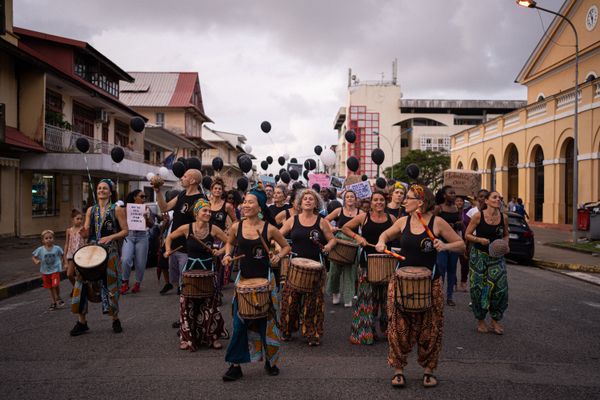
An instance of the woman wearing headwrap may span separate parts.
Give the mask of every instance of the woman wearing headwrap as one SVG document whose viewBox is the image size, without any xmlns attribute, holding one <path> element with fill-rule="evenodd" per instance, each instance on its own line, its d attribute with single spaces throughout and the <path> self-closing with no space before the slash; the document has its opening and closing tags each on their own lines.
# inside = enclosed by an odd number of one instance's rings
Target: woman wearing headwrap
<svg viewBox="0 0 600 400">
<path fill-rule="evenodd" d="M 122 277 L 121 265 L 118 250 L 117 241 L 122 239 L 128 235 L 126 213 L 124 208 L 116 207 L 111 198 L 115 186 L 110 179 L 102 179 L 98 184 L 96 190 L 97 203 L 87 210 L 83 229 L 81 233 L 82 237 L 87 237 L 89 243 L 101 245 L 107 249 L 108 255 L 106 262 L 106 276 L 100 282 L 84 282 L 82 276 L 77 274 L 75 285 L 73 291 L 71 309 L 73 313 L 78 315 L 78 321 L 70 332 L 71 336 L 78 336 L 89 330 L 86 318 L 90 296 L 94 297 L 94 288 L 99 288 L 103 313 L 107 313 L 111 316 L 113 321 L 112 326 L 115 333 L 122 332 L 121 322 L 118 317 L 119 309 L 118 305 L 119 293 Z"/>
<path fill-rule="evenodd" d="M 437 252 L 446 250 L 460 253 L 464 251 L 464 243 L 461 238 L 446 221 L 433 215 L 432 211 L 435 205 L 433 193 L 427 188 L 420 185 L 413 185 L 408 192 L 405 201 L 405 208 L 409 215 L 401 218 L 390 228 L 381 234 L 376 245 L 376 251 L 383 251 L 386 242 L 393 238 L 400 238 L 402 254 L 406 259 L 400 262 L 400 267 L 409 266 L 421 266 L 432 270 L 431 295 L 431 307 L 423 312 L 407 312 L 396 305 L 396 279 L 391 279 L 387 290 L 387 311 L 389 322 L 387 333 L 389 346 L 388 364 L 396 369 L 391 382 L 392 386 L 400 388 L 405 386 L 404 368 L 409 354 L 416 343 L 418 347 L 418 362 L 424 369 L 422 384 L 425 387 L 435 387 L 438 382 L 432 371 L 437 367 L 442 342 L 444 297 L 439 272 L 436 268 Z M 435 237 L 432 239 L 429 234 L 431 231 Z M 442 237 L 444 241 L 436 238 Z"/>
<path fill-rule="evenodd" d="M 223 318 L 217 306 L 219 299 L 219 287 L 216 273 L 213 277 L 214 293 L 212 297 L 204 298 L 190 298 L 180 295 L 180 312 L 179 325 L 180 349 L 185 350 L 196 351 L 202 344 L 216 349 L 222 348 L 219 339 L 228 337 L 228 333 L 224 326 Z M 196 219 L 194 223 L 183 225 L 174 231 L 166 238 L 166 251 L 163 257 L 168 258 L 173 251 L 172 246 L 173 240 L 179 237 L 185 237 L 188 256 L 183 272 L 194 270 L 214 271 L 214 257 L 224 253 L 225 249 L 209 251 L 215 240 L 226 241 L 227 237 L 221 229 L 210 222 L 211 216 L 210 202 L 202 198 L 195 203 L 193 210 Z"/>
<path fill-rule="evenodd" d="M 279 370 L 276 364 L 279 358 L 280 336 L 277 318 L 278 304 L 275 281 L 272 276 L 270 265 L 278 262 L 289 253 L 289 246 L 284 238 L 275 226 L 260 219 L 261 214 L 267 219 L 271 219 L 266 203 L 267 197 L 260 183 L 245 195 L 242 205 L 242 210 L 245 218 L 230 227 L 225 248 L 227 252 L 223 258 L 223 264 L 229 267 L 234 256 L 233 251 L 235 247 L 238 254 L 244 256 L 240 261 L 240 269 L 237 280 L 241 281 L 253 278 L 263 278 L 268 280 L 271 293 L 270 298 L 272 307 L 267 317 L 263 318 L 245 320 L 240 317 L 238 311 L 238 297 L 234 297 L 232 303 L 233 331 L 226 355 L 226 361 L 231 365 L 222 377 L 224 381 L 235 381 L 243 376 L 241 368 L 241 363 L 256 362 L 265 359 L 265 369 L 269 375 L 278 375 Z M 272 239 L 282 248 L 278 255 L 268 254 L 264 249 L 261 239 L 268 244 Z"/>
<path fill-rule="evenodd" d="M 284 235 L 290 234 L 292 245 L 292 252 L 295 257 L 306 258 L 323 263 L 321 252 L 327 253 L 336 245 L 336 240 L 333 235 L 329 223 L 318 214 L 322 207 L 322 201 L 318 194 L 312 189 L 306 189 L 296 197 L 296 207 L 299 211 L 298 215 L 285 221 L 280 231 Z M 308 341 L 309 346 L 316 346 L 320 344 L 320 340 L 323 334 L 324 312 L 324 294 L 326 275 L 324 267 L 319 287 L 310 293 L 301 293 L 291 288 L 286 282 L 283 288 L 282 297 L 281 321 L 284 341 L 291 339 L 291 334 L 299 329 L 302 321 L 302 334 Z"/>
</svg>

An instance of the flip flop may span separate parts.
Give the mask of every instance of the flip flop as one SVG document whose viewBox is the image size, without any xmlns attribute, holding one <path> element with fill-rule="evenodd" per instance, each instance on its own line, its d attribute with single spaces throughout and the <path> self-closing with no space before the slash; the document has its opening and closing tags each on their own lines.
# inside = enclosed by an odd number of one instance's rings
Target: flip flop
<svg viewBox="0 0 600 400">
<path fill-rule="evenodd" d="M 424 373 L 423 378 L 423 387 L 427 388 L 431 388 L 437 386 L 438 382 L 436 377 L 433 374 L 429 373 Z"/>
<path fill-rule="evenodd" d="M 406 381 L 405 377 L 403 373 L 398 373 L 394 375 L 393 376 L 391 382 L 392 387 L 397 388 L 404 388 L 406 385 Z"/>
</svg>

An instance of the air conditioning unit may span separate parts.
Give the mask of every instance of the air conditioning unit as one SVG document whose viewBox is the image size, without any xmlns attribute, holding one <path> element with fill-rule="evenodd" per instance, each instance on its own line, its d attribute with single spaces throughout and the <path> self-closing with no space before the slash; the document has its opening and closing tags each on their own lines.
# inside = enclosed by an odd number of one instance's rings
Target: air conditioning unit
<svg viewBox="0 0 600 400">
<path fill-rule="evenodd" d="M 100 122 L 105 123 L 109 122 L 109 117 L 108 113 L 105 109 L 99 108 L 97 109 L 96 110 L 96 121 Z"/>
</svg>

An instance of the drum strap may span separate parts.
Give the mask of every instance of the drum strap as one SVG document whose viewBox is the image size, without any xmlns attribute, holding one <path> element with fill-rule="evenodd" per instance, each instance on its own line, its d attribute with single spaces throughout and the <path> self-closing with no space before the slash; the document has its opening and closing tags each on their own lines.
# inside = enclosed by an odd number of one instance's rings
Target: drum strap
<svg viewBox="0 0 600 400">
<path fill-rule="evenodd" d="M 196 263 L 200 263 L 200 266 L 201 264 L 203 270 L 209 270 L 205 264 L 206 262 L 210 262 L 210 266 L 211 266 L 210 270 L 214 272 L 214 265 L 212 257 L 207 259 L 193 258 L 189 257 L 187 261 L 191 260 L 193 262 L 189 263 L 189 261 L 184 268 L 183 272 L 190 270 L 192 270 Z"/>
</svg>

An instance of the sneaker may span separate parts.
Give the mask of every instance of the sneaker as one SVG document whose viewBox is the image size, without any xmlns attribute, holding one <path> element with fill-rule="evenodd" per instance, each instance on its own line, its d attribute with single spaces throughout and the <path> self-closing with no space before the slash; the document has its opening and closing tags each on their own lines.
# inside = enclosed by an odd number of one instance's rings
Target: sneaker
<svg viewBox="0 0 600 400">
<path fill-rule="evenodd" d="M 140 284 L 141 283 L 137 282 L 134 285 L 133 289 L 132 287 L 132 293 L 138 293 L 140 290 Z"/>
<path fill-rule="evenodd" d="M 65 307 L 65 302 L 61 299 L 59 298 L 56 304 L 57 304 L 57 306 L 61 308 Z"/>
<path fill-rule="evenodd" d="M 448 299 L 447 301 L 447 305 L 450 306 L 456 306 L 456 304 L 452 299 Z"/>
<path fill-rule="evenodd" d="M 87 323 L 80 323 L 78 320 L 75 325 L 71 331 L 70 330 L 70 335 L 73 336 L 78 336 L 83 334 L 84 333 L 89 330 Z"/>
<path fill-rule="evenodd" d="M 340 303 L 340 299 L 341 295 L 338 293 L 333 293 L 332 296 L 332 304 L 334 305 L 338 305 Z"/>
<path fill-rule="evenodd" d="M 162 295 L 166 294 L 169 291 L 173 289 L 173 285 L 171 283 L 167 283 L 160 291 L 159 293 Z"/>
<path fill-rule="evenodd" d="M 268 375 L 271 376 L 275 376 L 279 375 L 279 368 L 275 365 L 276 366 L 271 366 L 269 361 L 266 361 L 265 363 L 265 367 L 264 367 L 267 372 Z"/>
<path fill-rule="evenodd" d="M 243 377 L 241 366 L 237 366 L 231 365 L 227 371 L 222 377 L 223 381 L 227 382 L 234 381 L 235 381 Z"/>
<path fill-rule="evenodd" d="M 121 286 L 120 290 L 120 294 L 122 295 L 126 294 L 129 290 L 129 288 L 128 281 L 126 281 L 124 280 Z"/>
<path fill-rule="evenodd" d="M 121 333 L 123 330 L 119 319 L 117 319 L 113 321 L 112 326 L 114 333 Z"/>
<path fill-rule="evenodd" d="M 351 308 L 353 304 L 352 302 L 348 302 L 344 304 L 344 307 L 347 308 Z"/>
<path fill-rule="evenodd" d="M 58 308 L 57 307 L 56 303 L 51 303 L 51 304 L 48 309 L 50 311 L 54 311 Z"/>
<path fill-rule="evenodd" d="M 173 322 L 171 326 L 171 327 L 175 329 L 180 327 L 180 322 L 178 321 L 174 322 Z"/>
</svg>

